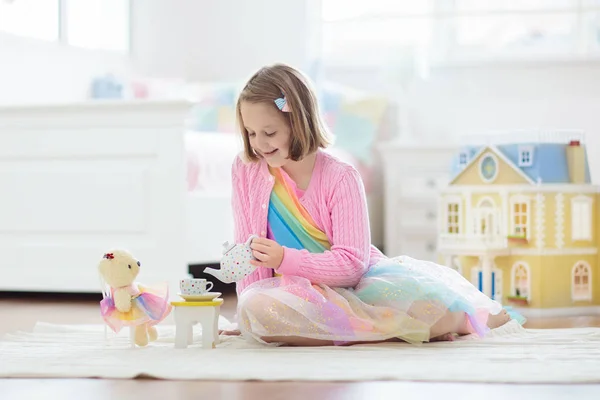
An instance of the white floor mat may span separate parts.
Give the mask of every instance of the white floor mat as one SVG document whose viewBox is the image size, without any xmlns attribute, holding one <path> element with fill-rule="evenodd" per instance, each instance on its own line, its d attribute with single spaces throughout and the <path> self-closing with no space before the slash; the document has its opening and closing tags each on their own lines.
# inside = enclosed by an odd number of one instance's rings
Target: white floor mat
<svg viewBox="0 0 600 400">
<path fill-rule="evenodd" d="M 571 383 L 600 382 L 600 328 L 545 330 L 527 330 L 513 322 L 493 331 L 485 339 L 477 339 L 467 336 L 456 341 L 434 343 L 417 346 L 401 343 L 335 347 L 302 348 L 270 347 L 247 343 L 239 337 L 224 337 L 216 349 L 200 349 L 200 327 L 195 328 L 195 343 L 186 349 L 173 349 L 174 326 L 159 326 L 160 339 L 145 348 L 130 348 L 126 331 L 119 335 L 109 334 L 109 339 L 105 341 L 103 325 L 55 325 L 39 323 L 32 332 L 20 332 L 6 335 L 0 342 L 0 377 L 122 378 L 151 377 L 160 379 L 298 381 L 345 381 L 392 380 L 533 383 Z"/>
</svg>

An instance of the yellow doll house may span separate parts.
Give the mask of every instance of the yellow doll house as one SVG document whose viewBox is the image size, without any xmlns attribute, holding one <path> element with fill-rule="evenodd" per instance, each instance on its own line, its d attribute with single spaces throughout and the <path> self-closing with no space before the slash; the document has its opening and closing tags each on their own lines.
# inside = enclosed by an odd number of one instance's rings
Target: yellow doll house
<svg viewBox="0 0 600 400">
<path fill-rule="evenodd" d="M 441 191 L 438 248 L 443 263 L 457 270 L 483 292 L 506 305 L 512 305 L 527 316 L 595 315 L 600 313 L 600 261 L 598 251 L 600 244 L 600 188 L 591 182 L 586 151 L 581 134 L 559 133 L 537 134 L 528 140 L 525 133 L 515 137 L 484 137 L 479 143 L 473 142 L 458 151 L 452 167 L 452 177 L 448 186 Z"/>
</svg>

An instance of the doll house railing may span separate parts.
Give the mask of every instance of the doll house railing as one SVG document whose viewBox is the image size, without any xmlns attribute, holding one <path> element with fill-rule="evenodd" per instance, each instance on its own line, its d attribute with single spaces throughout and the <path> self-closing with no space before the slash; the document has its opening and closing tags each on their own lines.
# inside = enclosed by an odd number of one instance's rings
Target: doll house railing
<svg viewBox="0 0 600 400">
<path fill-rule="evenodd" d="M 481 251 L 504 250 L 509 248 L 509 241 L 506 235 L 494 234 L 495 235 L 485 234 L 441 234 L 439 237 L 438 248 L 443 249 L 447 249 L 469 251 Z"/>
</svg>

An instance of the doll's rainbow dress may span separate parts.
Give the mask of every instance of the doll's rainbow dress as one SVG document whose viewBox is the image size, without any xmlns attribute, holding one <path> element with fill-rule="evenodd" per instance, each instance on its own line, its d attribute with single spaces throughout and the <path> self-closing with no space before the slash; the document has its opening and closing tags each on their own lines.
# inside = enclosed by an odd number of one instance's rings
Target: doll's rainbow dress
<svg viewBox="0 0 600 400">
<path fill-rule="evenodd" d="M 153 326 L 164 320 L 171 311 L 172 307 L 169 302 L 168 289 L 167 285 L 152 287 L 145 286 L 137 283 L 135 283 L 127 287 L 129 294 L 133 296 L 130 312 L 122 312 L 117 309 L 114 302 L 114 289 L 111 288 L 109 296 L 106 296 L 100 303 L 100 310 L 102 317 L 107 324 L 113 331 L 118 333 L 123 327 L 130 326 L 136 326 L 147 322 L 149 326 Z"/>
<path fill-rule="evenodd" d="M 410 343 L 428 342 L 431 328 L 447 311 L 466 313 L 469 331 L 481 337 L 488 333 L 487 321 L 489 314 L 497 314 L 502 311 L 502 305 L 486 296 L 455 270 L 435 263 L 402 256 L 393 258 L 384 258 L 371 266 L 355 288 L 330 287 L 322 284 L 312 284 L 308 279 L 295 276 L 279 275 L 252 283 L 238 296 L 238 319 L 240 332 L 247 338 L 263 343 L 262 337 L 274 337 L 297 336 L 330 341 L 339 344 L 366 341 L 377 341 L 397 338 Z M 314 253 L 322 253 L 330 248 L 327 236 L 321 231 L 301 204 L 292 183 L 278 170 L 271 170 L 276 180 L 271 194 L 268 218 L 268 226 L 273 239 L 285 247 L 307 250 Z M 523 317 L 510 311 L 511 317 L 521 323 L 525 322 Z"/>
</svg>

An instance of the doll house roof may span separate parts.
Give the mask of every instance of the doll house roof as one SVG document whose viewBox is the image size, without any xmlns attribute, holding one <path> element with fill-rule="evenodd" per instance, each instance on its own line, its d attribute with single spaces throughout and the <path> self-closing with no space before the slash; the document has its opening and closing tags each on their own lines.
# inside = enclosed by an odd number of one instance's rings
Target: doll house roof
<svg viewBox="0 0 600 400">
<path fill-rule="evenodd" d="M 566 184 L 571 183 L 566 149 L 574 143 L 542 143 L 530 142 L 528 143 L 515 143 L 492 145 L 484 145 L 464 146 L 456 154 L 452 162 L 451 176 L 453 181 L 475 161 L 481 153 L 487 150 L 494 152 L 518 171 L 528 177 L 531 182 L 551 184 Z M 591 183 L 587 152 L 584 145 L 576 141 L 576 145 L 583 147 L 583 151 L 585 174 L 585 183 Z"/>
</svg>

